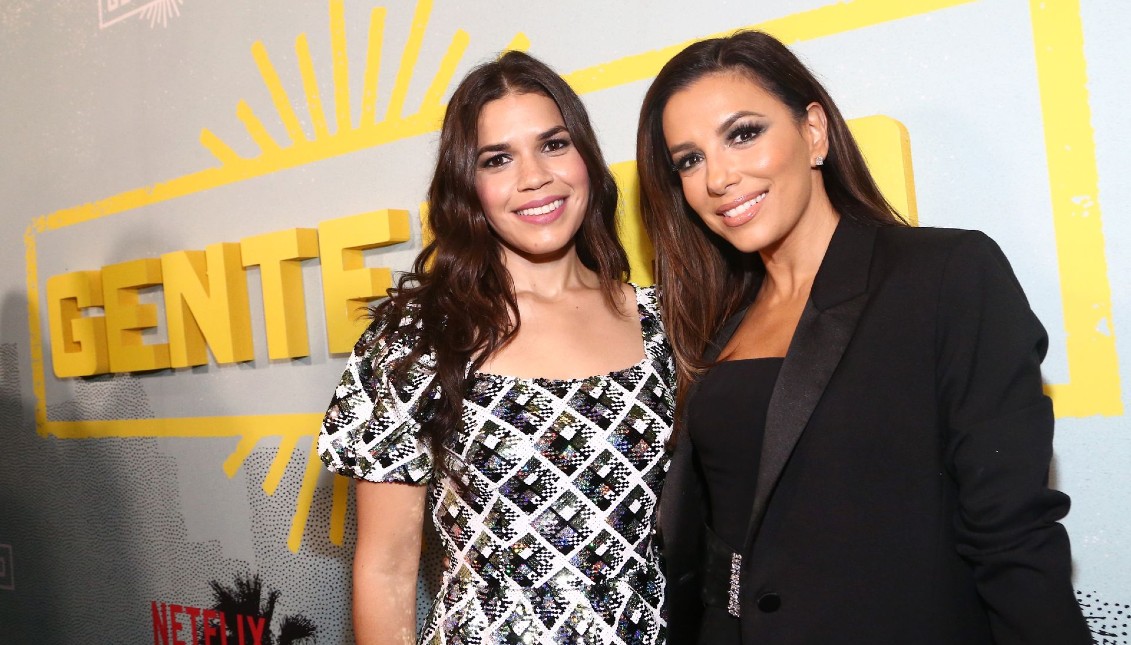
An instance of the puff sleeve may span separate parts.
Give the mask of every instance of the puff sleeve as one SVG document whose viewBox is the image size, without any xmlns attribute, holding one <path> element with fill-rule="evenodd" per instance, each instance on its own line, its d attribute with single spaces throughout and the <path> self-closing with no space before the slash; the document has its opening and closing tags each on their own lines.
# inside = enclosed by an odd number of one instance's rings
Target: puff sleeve
<svg viewBox="0 0 1131 645">
<path fill-rule="evenodd" d="M 1048 343 L 1045 331 L 1033 313 L 1001 249 L 983 233 L 969 232 L 960 238 L 949 256 L 940 294 L 937 336 L 937 381 L 948 433 L 947 463 L 958 486 L 958 512 L 955 522 L 958 553 L 971 564 L 980 596 L 984 602 L 996 643 L 1090 643 L 1090 636 L 1073 594 L 1068 536 L 1060 522 L 1069 509 L 1069 497 L 1047 486 L 1054 424 L 1051 401 L 1043 394 L 1040 368 Z"/>
<path fill-rule="evenodd" d="M 433 377 L 434 359 L 430 355 L 411 366 L 403 383 L 394 384 L 389 376 L 392 362 L 410 353 L 411 347 L 404 339 L 412 334 L 382 334 L 380 323 L 375 321 L 362 335 L 355 347 L 325 415 L 318 441 L 319 455 L 325 466 L 335 473 L 374 482 L 427 484 L 433 473 L 433 461 L 427 440 L 420 436 L 420 419 L 426 398 L 425 391 Z M 406 317 L 398 324 L 402 329 L 415 323 Z"/>
</svg>

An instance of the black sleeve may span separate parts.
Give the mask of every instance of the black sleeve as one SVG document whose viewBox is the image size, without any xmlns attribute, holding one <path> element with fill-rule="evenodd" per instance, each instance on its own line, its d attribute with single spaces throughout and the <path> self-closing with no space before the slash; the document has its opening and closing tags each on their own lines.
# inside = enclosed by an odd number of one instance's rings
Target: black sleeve
<svg viewBox="0 0 1131 645">
<path fill-rule="evenodd" d="M 1029 306 L 1021 288 L 1000 248 L 982 233 L 970 232 L 959 239 L 947 262 L 940 291 L 937 338 L 939 395 L 949 434 L 947 464 L 958 485 L 959 510 L 955 519 L 958 551 L 971 565 L 997 643 L 1068 645 L 1092 642 L 1071 585 L 1071 558 L 1067 533 L 1059 522 L 1069 510 L 1069 497 L 1048 487 L 1054 420 L 1051 401 L 1043 394 L 1040 365 L 1048 345 L 1046 333 Z"/>
</svg>

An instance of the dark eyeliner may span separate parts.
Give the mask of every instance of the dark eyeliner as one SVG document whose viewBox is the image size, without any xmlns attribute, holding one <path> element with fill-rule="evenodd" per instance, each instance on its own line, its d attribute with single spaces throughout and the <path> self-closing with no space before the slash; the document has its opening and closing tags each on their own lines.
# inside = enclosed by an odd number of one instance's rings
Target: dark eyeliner
<svg viewBox="0 0 1131 645">
<path fill-rule="evenodd" d="M 672 161 L 672 169 L 677 172 L 681 172 L 690 168 L 689 164 L 693 157 L 694 157 L 699 153 L 689 152 Z"/>
<path fill-rule="evenodd" d="M 734 142 L 743 142 L 753 140 L 763 133 L 766 129 L 766 125 L 755 123 L 739 123 L 728 134 L 728 140 Z M 738 141 L 739 137 L 743 137 L 743 141 Z"/>
<path fill-rule="evenodd" d="M 499 164 L 493 162 L 500 160 L 504 156 L 500 154 L 497 154 L 487 157 L 478 163 L 479 167 L 485 169 L 493 168 L 498 166 Z"/>
<path fill-rule="evenodd" d="M 544 145 L 544 148 L 551 147 L 553 148 L 549 152 L 557 152 L 569 147 L 572 143 L 571 140 L 565 137 L 558 137 L 547 140 Z"/>
</svg>

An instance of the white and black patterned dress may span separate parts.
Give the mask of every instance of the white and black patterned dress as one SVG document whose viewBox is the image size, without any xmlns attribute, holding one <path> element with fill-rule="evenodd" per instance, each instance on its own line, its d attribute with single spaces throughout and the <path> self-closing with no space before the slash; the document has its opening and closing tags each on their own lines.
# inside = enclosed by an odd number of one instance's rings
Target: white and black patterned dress
<svg viewBox="0 0 1131 645">
<path fill-rule="evenodd" d="M 418 643 L 522 643 L 663 644 L 667 627 L 661 614 L 664 582 L 652 537 L 655 509 L 669 459 L 662 446 L 671 430 L 674 408 L 672 355 L 663 331 L 653 289 L 635 287 L 646 355 L 640 363 L 608 374 L 576 379 L 549 379 L 477 374 L 464 404 L 463 427 L 451 444 L 469 484 L 461 496 L 446 478 L 433 477 L 433 460 L 416 421 L 435 361 L 429 356 L 411 368 L 409 386 L 395 387 L 386 376 L 389 361 L 410 351 L 401 341 L 373 343 L 379 330 L 372 325 L 359 340 L 327 413 L 317 447 L 330 471 L 370 481 L 429 485 L 429 505 L 450 563 Z"/>
</svg>

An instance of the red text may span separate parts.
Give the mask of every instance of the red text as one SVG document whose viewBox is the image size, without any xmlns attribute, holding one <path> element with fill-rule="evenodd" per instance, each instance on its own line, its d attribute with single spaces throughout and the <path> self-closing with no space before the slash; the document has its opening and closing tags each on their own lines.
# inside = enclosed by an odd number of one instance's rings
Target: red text
<svg viewBox="0 0 1131 645">
<path fill-rule="evenodd" d="M 229 645 L 262 645 L 267 620 L 261 616 L 250 616 L 239 614 L 226 615 L 218 610 L 201 608 L 153 601 L 151 607 L 154 637 L 154 645 Z M 233 626 L 227 623 L 233 619 Z"/>
</svg>

